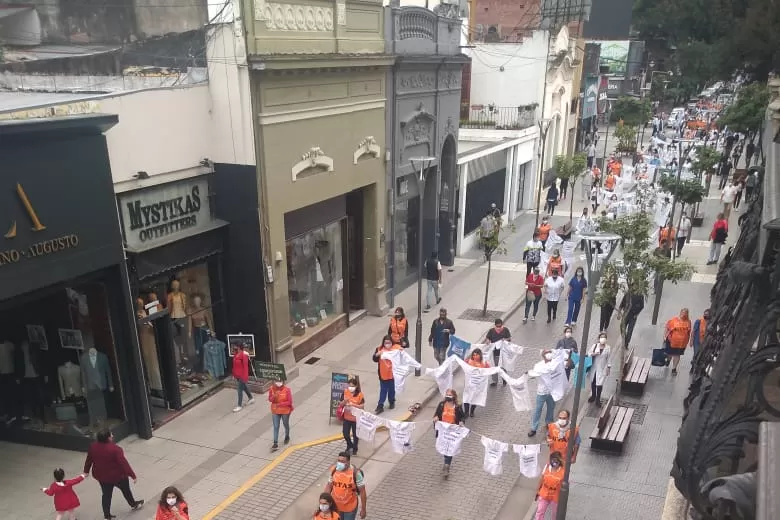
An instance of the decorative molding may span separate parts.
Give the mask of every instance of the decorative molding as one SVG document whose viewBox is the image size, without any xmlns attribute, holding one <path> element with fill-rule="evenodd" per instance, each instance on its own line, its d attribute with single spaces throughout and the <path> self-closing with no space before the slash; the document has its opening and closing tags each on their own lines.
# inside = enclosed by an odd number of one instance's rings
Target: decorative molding
<svg viewBox="0 0 780 520">
<path fill-rule="evenodd" d="M 460 10 L 458 4 L 439 4 L 433 8 L 433 12 L 439 16 L 445 18 L 460 20 Z"/>
<path fill-rule="evenodd" d="M 380 158 L 381 154 L 381 147 L 376 142 L 375 138 L 372 136 L 366 136 L 360 143 L 353 155 L 353 164 L 358 164 L 358 160 L 363 156 L 368 155 L 373 155 L 374 158 Z"/>
<path fill-rule="evenodd" d="M 416 110 L 406 118 L 400 122 L 403 135 L 403 147 L 405 148 L 419 144 L 430 143 L 433 126 L 436 118 L 426 110 L 424 103 L 420 102 Z"/>
<path fill-rule="evenodd" d="M 258 123 L 265 126 L 270 125 L 298 121 L 309 120 L 324 117 L 329 117 L 369 110 L 384 110 L 385 106 L 385 100 L 372 100 L 370 101 L 365 101 L 333 105 L 319 108 L 296 109 L 258 115 Z"/>
<path fill-rule="evenodd" d="M 445 71 L 440 74 L 439 78 L 440 88 L 447 89 L 457 89 L 461 87 L 461 82 L 462 76 L 460 72 L 452 71 Z"/>
<path fill-rule="evenodd" d="M 295 4 L 275 3 L 266 3 L 259 0 L 255 5 L 255 20 L 264 22 L 267 29 L 274 31 L 305 32 L 331 32 L 333 28 L 333 9 L 329 7 L 319 7 Z"/>
<path fill-rule="evenodd" d="M 445 130 L 446 133 L 452 135 L 457 139 L 458 130 L 458 126 L 454 124 L 454 119 L 451 115 L 447 119 Z"/>
<path fill-rule="evenodd" d="M 420 72 L 406 75 L 401 75 L 399 78 L 399 86 L 405 90 L 434 90 L 436 83 L 434 74 Z"/>
<path fill-rule="evenodd" d="M 321 148 L 317 147 L 312 147 L 309 151 L 303 154 L 300 161 L 293 165 L 291 172 L 293 183 L 297 180 L 302 173 L 308 170 L 314 170 L 311 175 L 318 173 L 331 172 L 334 170 L 334 163 L 333 159 L 325 155 Z"/>
<path fill-rule="evenodd" d="M 337 1 L 337 25 L 342 26 L 346 26 L 346 6 L 345 1 Z"/>
</svg>

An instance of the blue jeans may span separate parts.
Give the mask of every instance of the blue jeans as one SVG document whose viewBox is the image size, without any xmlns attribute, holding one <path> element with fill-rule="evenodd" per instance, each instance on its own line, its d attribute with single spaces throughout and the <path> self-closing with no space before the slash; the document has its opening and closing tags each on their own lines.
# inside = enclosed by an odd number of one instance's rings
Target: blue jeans
<svg viewBox="0 0 780 520">
<path fill-rule="evenodd" d="M 449 465 L 451 464 L 453 457 L 451 456 L 444 456 L 444 464 Z"/>
<path fill-rule="evenodd" d="M 390 380 L 380 380 L 380 393 L 379 397 L 378 408 L 383 408 L 386 398 L 392 406 L 395 404 L 395 389 L 394 380 L 392 379 Z"/>
<path fill-rule="evenodd" d="M 581 300 L 574 300 L 570 298 L 568 302 L 568 312 L 566 322 L 567 323 L 571 324 L 576 322 L 578 318 L 581 306 Z"/>
<path fill-rule="evenodd" d="M 545 395 L 537 395 L 536 400 L 536 404 L 533 416 L 532 427 L 533 432 L 539 430 L 542 407 L 546 404 L 546 425 L 552 423 L 554 420 L 555 402 L 553 398 L 549 393 Z"/>
<path fill-rule="evenodd" d="M 526 299 L 525 308 L 525 316 L 524 314 L 525 319 L 528 319 L 529 315 L 529 311 L 532 305 L 533 305 L 533 316 L 537 316 L 540 298 L 541 297 L 537 297 L 533 302 Z"/>
<path fill-rule="evenodd" d="M 349 512 L 345 512 L 339 511 L 338 513 L 341 520 L 356 520 L 359 507 L 358 505 L 353 511 Z"/>
<path fill-rule="evenodd" d="M 273 432 L 273 444 L 278 444 L 278 436 L 280 428 L 280 422 L 284 424 L 285 432 L 285 438 L 289 440 L 290 434 L 290 429 L 289 422 L 290 414 L 272 414 Z"/>
<path fill-rule="evenodd" d="M 440 299 L 439 296 L 439 289 L 438 280 L 427 280 L 426 306 L 427 307 L 432 307 L 430 302 L 431 298 L 431 293 L 433 293 L 435 298 L 434 301 L 434 305 L 437 304 Z"/>
<path fill-rule="evenodd" d="M 236 387 L 238 395 L 238 406 L 241 407 L 243 403 L 243 395 L 245 392 L 250 401 L 253 397 L 249 390 L 246 382 L 241 381 L 237 379 L 236 382 Z"/>
</svg>

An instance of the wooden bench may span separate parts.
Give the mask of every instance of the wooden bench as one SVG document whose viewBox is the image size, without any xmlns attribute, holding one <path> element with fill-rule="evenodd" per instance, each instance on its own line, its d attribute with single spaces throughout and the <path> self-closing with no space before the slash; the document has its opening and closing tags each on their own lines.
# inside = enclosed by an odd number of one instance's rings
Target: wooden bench
<svg viewBox="0 0 780 520">
<path fill-rule="evenodd" d="M 651 366 L 651 359 L 639 358 L 634 355 L 634 348 L 629 351 L 622 369 L 622 381 L 621 388 L 625 393 L 635 395 L 642 395 L 648 380 L 649 371 Z"/>
<path fill-rule="evenodd" d="M 633 408 L 620 407 L 615 404 L 615 395 L 612 395 L 603 407 L 596 427 L 590 435 L 592 449 L 607 451 L 617 453 L 621 453 L 627 436 L 630 429 L 631 421 L 634 412 Z"/>
</svg>

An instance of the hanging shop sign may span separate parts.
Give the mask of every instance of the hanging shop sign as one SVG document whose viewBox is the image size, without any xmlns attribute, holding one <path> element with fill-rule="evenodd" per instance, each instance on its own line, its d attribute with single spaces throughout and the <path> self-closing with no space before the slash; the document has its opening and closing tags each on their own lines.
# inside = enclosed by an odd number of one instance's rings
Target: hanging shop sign
<svg viewBox="0 0 780 520">
<path fill-rule="evenodd" d="M 119 200 L 126 244 L 130 248 L 146 248 L 176 240 L 178 236 L 185 236 L 207 230 L 214 222 L 210 206 L 208 192 L 208 181 L 204 175 L 182 181 L 153 187 L 120 195 Z"/>
</svg>

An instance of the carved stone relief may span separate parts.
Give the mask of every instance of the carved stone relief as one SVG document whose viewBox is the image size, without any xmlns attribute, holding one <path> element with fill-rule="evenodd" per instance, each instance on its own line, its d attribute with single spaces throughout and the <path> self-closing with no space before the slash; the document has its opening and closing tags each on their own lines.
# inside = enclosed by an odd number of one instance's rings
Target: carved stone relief
<svg viewBox="0 0 780 520">
<path fill-rule="evenodd" d="M 368 136 L 362 140 L 353 155 L 353 164 L 357 164 L 359 159 L 363 156 L 367 155 L 371 155 L 375 158 L 379 158 L 381 154 L 381 149 L 373 136 Z"/>
<path fill-rule="evenodd" d="M 433 90 L 435 87 L 435 78 L 433 74 L 425 73 L 416 73 L 407 75 L 400 76 L 399 85 L 403 90 Z"/>
<path fill-rule="evenodd" d="M 455 119 L 451 116 L 447 118 L 447 123 L 445 128 L 445 132 L 448 134 L 452 135 L 457 138 L 458 128 L 455 124 L 454 120 Z"/>
<path fill-rule="evenodd" d="M 338 1 L 337 4 L 337 24 L 341 26 L 346 25 L 346 5 L 344 1 Z"/>
<path fill-rule="evenodd" d="M 454 71 L 445 71 L 440 74 L 440 88 L 447 89 L 457 89 L 461 87 L 461 73 Z"/>
<path fill-rule="evenodd" d="M 294 164 L 291 170 L 293 183 L 300 178 L 315 175 L 319 173 L 332 172 L 334 169 L 334 163 L 333 159 L 325 155 L 321 148 L 317 147 L 313 147 L 301 156 L 301 160 Z"/>
<path fill-rule="evenodd" d="M 264 22 L 267 29 L 275 31 L 308 32 L 329 32 L 333 30 L 333 8 L 308 6 L 304 5 L 275 3 L 267 3 L 258 1 L 255 5 L 255 20 Z"/>
<path fill-rule="evenodd" d="M 403 136 L 403 147 L 406 148 L 423 143 L 430 143 L 432 134 L 435 117 L 427 111 L 423 103 L 419 103 L 416 110 L 405 119 L 400 122 Z"/>
</svg>

